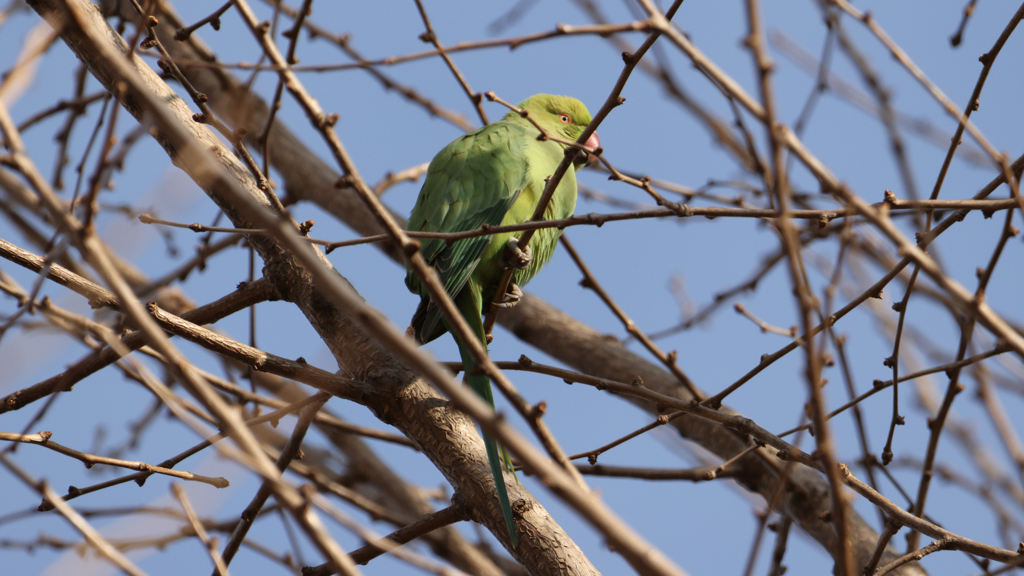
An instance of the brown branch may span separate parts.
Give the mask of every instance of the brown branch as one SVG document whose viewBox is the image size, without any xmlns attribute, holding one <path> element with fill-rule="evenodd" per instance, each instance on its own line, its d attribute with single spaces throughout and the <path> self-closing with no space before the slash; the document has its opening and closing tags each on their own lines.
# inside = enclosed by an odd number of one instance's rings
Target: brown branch
<svg viewBox="0 0 1024 576">
<path fill-rule="evenodd" d="M 175 470 L 138 461 L 129 461 L 82 452 L 51 441 L 52 432 L 45 431 L 35 434 L 20 434 L 0 432 L 0 440 L 25 443 L 38 445 L 80 461 L 88 468 L 92 468 L 96 463 L 175 477 L 184 480 L 205 483 L 218 488 L 226 488 L 230 483 L 223 477 L 208 477 L 185 471 Z"/>
<path fill-rule="evenodd" d="M 984 544 L 959 536 L 923 519 L 917 517 L 890 501 L 856 478 L 844 464 L 838 464 L 844 482 L 856 492 L 884 510 L 887 515 L 895 522 L 934 538 L 941 539 L 948 542 L 948 549 L 961 550 L 985 558 L 1002 562 L 1011 562 L 1019 560 L 1020 553 Z"/>
<path fill-rule="evenodd" d="M 63 498 L 65 501 L 108 488 L 129 482 L 134 482 L 141 486 L 153 474 L 152 470 L 124 476 L 84 488 L 71 487 L 68 492 Z M 246 420 L 245 425 L 251 427 L 266 423 L 276 423 L 285 416 L 301 409 L 317 400 L 317 396 L 313 395 L 268 414 Z M 195 445 L 187 450 L 160 463 L 162 468 L 172 468 L 182 461 L 202 451 L 227 437 L 224 433 L 213 436 Z M 37 510 L 41 512 L 51 510 L 52 506 L 45 500 Z"/>
<path fill-rule="evenodd" d="M 137 0 L 130 1 L 148 31 L 143 47 L 147 48 L 156 47 L 161 56 L 158 65 L 177 80 L 186 90 L 192 100 L 201 112 L 192 117 L 195 122 L 210 125 L 229 141 L 242 161 L 255 179 L 257 188 L 264 192 L 269 203 L 282 214 L 286 214 L 284 207 L 273 191 L 269 183 L 249 153 L 242 141 L 245 131 L 239 132 L 233 131 L 220 121 L 208 105 L 208 96 L 196 90 L 174 61 L 163 44 L 153 30 L 159 23 L 156 17 L 147 15 Z M 225 10 L 230 6 L 226 5 L 222 8 Z"/>
<path fill-rule="evenodd" d="M 10 410 L 16 410 L 54 393 L 70 389 L 76 383 L 116 361 L 129 351 L 138 349 L 147 344 L 146 336 L 137 330 L 121 339 L 119 347 L 107 347 L 92 353 L 62 372 L 41 382 L 13 393 L 0 400 L 0 414 Z M 211 323 L 254 304 L 274 297 L 274 288 L 268 281 L 257 281 L 243 285 L 236 291 L 214 302 L 182 314 L 181 319 L 200 324 Z"/>
<path fill-rule="evenodd" d="M 722 467 L 709 465 L 690 469 L 658 469 L 601 465 L 577 465 L 578 470 L 583 474 L 596 476 L 626 478 L 632 478 L 655 481 L 675 481 L 682 480 L 696 482 L 709 481 L 718 478 L 728 478 L 736 475 L 737 471 L 733 469 L 719 469 Z"/>
<path fill-rule="evenodd" d="M 598 448 L 568 456 L 569 460 L 574 460 L 586 458 L 591 466 L 596 465 L 599 456 L 618 446 L 619 446 L 650 431 L 665 425 L 669 422 L 669 418 L 663 415 L 658 417 L 655 421 L 639 428 Z"/>
<path fill-rule="evenodd" d="M 199 520 L 184 490 L 177 484 L 172 484 L 171 488 L 175 496 L 179 501 L 194 532 L 207 549 L 215 566 L 215 576 L 228 576 L 227 567 L 223 559 L 216 549 L 216 541 L 210 538 L 210 537 Z"/>
<path fill-rule="evenodd" d="M 737 313 L 745 317 L 758 326 L 763 333 L 773 333 L 794 338 L 797 336 L 797 328 L 795 325 L 788 329 L 784 329 L 770 325 L 753 314 L 742 304 L 736 303 L 733 307 Z"/>
<path fill-rule="evenodd" d="M 584 277 L 581 283 L 584 287 L 594 291 L 623 324 L 628 333 L 639 340 L 649 352 L 653 355 L 671 372 L 675 375 L 686 390 L 697 399 L 703 399 L 704 395 L 697 389 L 689 378 L 678 365 L 676 352 L 665 353 L 640 329 L 610 297 L 596 280 L 570 242 L 567 237 L 563 235 L 560 240 Z"/>
<path fill-rule="evenodd" d="M 228 0 L 225 4 L 206 17 L 202 18 L 192 25 L 185 27 L 179 28 L 173 39 L 181 41 L 187 40 L 196 30 L 209 23 L 215 31 L 219 31 L 220 27 L 220 17 L 234 4 L 234 0 Z"/>
<path fill-rule="evenodd" d="M 989 351 L 969 358 L 904 375 L 899 378 L 899 382 L 909 381 L 932 374 L 942 373 L 980 362 L 988 358 L 1011 351 L 1008 346 L 1001 345 Z M 885 381 L 875 380 L 872 389 L 865 392 L 829 413 L 826 418 L 830 419 L 861 403 L 866 399 L 879 392 L 894 385 L 892 380 Z M 788 430 L 779 434 L 780 438 L 802 430 L 809 429 L 810 425 L 806 424 Z"/>
<path fill-rule="evenodd" d="M 933 83 L 896 42 L 891 39 L 872 16 L 870 12 L 863 12 L 854 7 L 844 0 L 829 0 L 834 4 L 865 25 L 889 51 L 933 97 L 949 115 L 958 120 L 959 124 L 957 133 L 953 137 L 952 149 L 956 146 L 960 136 L 965 128 L 973 137 L 976 141 L 993 159 L 998 159 L 1000 155 L 975 125 L 969 122 L 969 113 L 961 114 L 949 98 Z M 1013 23 L 1020 20 L 1021 16 L 1019 12 Z M 976 102 L 975 98 L 971 98 L 971 102 Z M 987 54 L 984 58 L 990 58 Z"/>
<path fill-rule="evenodd" d="M 352 552 L 349 556 L 355 564 L 363 565 L 397 547 L 405 544 L 441 527 L 453 524 L 465 520 L 464 516 L 453 507 L 447 507 L 421 518 L 415 522 L 393 532 L 387 536 L 376 541 L 368 543 L 364 546 Z M 316 567 L 303 569 L 303 576 L 328 576 L 337 572 L 337 568 L 328 563 Z"/>
<path fill-rule="evenodd" d="M 416 445 L 406 437 L 362 426 L 352 424 L 322 410 L 315 415 L 314 423 L 325 429 L 343 433 L 361 436 L 416 449 Z M 285 401 L 267 397 L 248 391 L 242 387 L 210 373 L 200 370 L 201 374 L 214 386 L 247 402 L 258 404 L 277 409 L 287 408 L 293 405 Z M 265 378 L 256 377 L 263 386 L 267 384 L 266 378 L 271 378 L 269 371 L 259 371 Z"/>
<path fill-rule="evenodd" d="M 609 36 L 619 33 L 639 31 L 646 32 L 651 28 L 649 22 L 644 20 L 612 24 L 582 25 L 557 24 L 553 30 L 509 38 L 457 43 L 444 47 L 444 51 L 449 54 L 466 51 L 500 47 L 516 48 L 522 45 L 564 36 L 581 35 Z M 307 66 L 291 66 L 290 69 L 296 72 L 326 72 L 389 66 L 439 56 L 442 52 L 436 49 L 414 53 L 371 60 L 356 58 L 356 63 Z M 180 58 L 175 60 L 180 65 L 214 67 L 221 69 L 261 70 L 280 72 L 284 68 L 275 64 L 261 65 L 243 62 L 239 63 L 219 63 L 213 64 L 207 60 Z M 313 27 L 306 23 L 317 36 L 325 36 L 340 44 L 345 38 L 330 34 L 325 28 Z M 263 0 L 278 8 L 293 17 L 296 11 L 277 0 Z"/>
<path fill-rule="evenodd" d="M 416 5 L 421 18 L 427 31 L 420 35 L 420 40 L 433 44 L 435 48 L 475 108 L 484 126 L 490 123 L 481 104 L 482 100 L 482 95 L 473 91 L 469 85 L 465 78 L 441 44 L 431 24 L 428 16 L 421 0 L 416 0 Z"/>
<path fill-rule="evenodd" d="M 10 460 L 4 455 L 0 455 L 0 462 L 24 483 L 39 493 L 47 501 L 77 529 L 91 546 L 101 555 L 125 572 L 132 576 L 145 576 L 145 574 L 97 531 L 80 515 L 56 494 L 45 481 L 37 481 Z"/>
<path fill-rule="evenodd" d="M 293 361 L 268 353 L 233 340 L 168 313 L 160 308 L 154 303 L 150 303 L 147 308 L 152 317 L 167 331 L 196 343 L 210 350 L 233 359 L 259 371 L 263 371 L 301 382 L 338 397 L 359 401 L 366 393 L 367 384 L 353 379 L 342 377 L 330 372 L 308 365 L 304 359 Z"/>
<path fill-rule="evenodd" d="M 854 106 L 875 117 L 880 117 L 882 113 L 877 104 L 872 103 L 870 96 L 833 73 L 824 78 L 825 85 L 833 94 Z M 779 30 L 769 31 L 769 41 L 775 49 L 807 73 L 816 75 L 820 70 L 820 65 L 813 56 L 804 51 L 795 41 Z M 936 146 L 947 148 L 952 136 L 934 125 L 929 119 L 894 111 L 895 121 L 897 125 L 911 133 L 915 134 Z M 957 157 L 972 163 L 984 166 L 993 166 L 992 158 L 975 145 L 969 143 L 961 145 Z"/>
<path fill-rule="evenodd" d="M 524 356 L 517 362 L 498 362 L 499 366 L 507 370 L 522 369 L 558 377 L 567 383 L 582 383 L 603 391 L 643 400 L 657 406 L 660 413 L 668 407 L 716 423 L 729 430 L 737 432 L 741 435 L 749 435 L 759 442 L 777 449 L 781 458 L 802 463 L 813 468 L 818 468 L 818 464 L 804 452 L 761 427 L 750 419 L 734 414 L 708 408 L 691 400 L 686 400 L 648 388 L 642 378 L 635 379 L 629 384 L 586 374 L 539 364 Z M 670 421 L 677 416 L 671 415 Z"/>
<path fill-rule="evenodd" d="M 225 566 L 230 563 L 232 559 L 266 501 L 273 493 L 273 482 L 269 481 L 264 482 L 243 512 L 221 554 Z M 303 408 L 289 441 L 280 454 L 275 464 L 279 471 L 284 472 L 292 460 L 299 456 L 302 442 L 309 427 L 313 420 L 315 415 L 330 398 L 330 393 L 319 392 L 309 405 Z M 339 569 L 344 574 L 353 576 L 357 573 L 351 562 L 342 562 Z"/>
<path fill-rule="evenodd" d="M 32 271 L 39 272 L 46 270 L 46 277 L 60 285 L 68 288 L 86 298 L 92 308 L 96 309 L 105 307 L 117 310 L 120 306 L 118 297 L 110 291 L 87 279 L 82 277 L 58 264 L 48 263 L 47 259 L 20 248 L 0 238 L 0 257 L 10 261 Z"/>
<path fill-rule="evenodd" d="M 317 25 L 306 18 L 303 22 L 303 26 L 309 31 L 312 37 L 323 38 L 337 46 L 348 56 L 360 64 L 360 68 L 372 76 L 387 90 L 395 90 L 408 100 L 420 106 L 433 116 L 438 116 L 465 131 L 473 130 L 474 126 L 465 119 L 462 115 L 440 106 L 424 96 L 412 87 L 400 83 L 378 70 L 376 66 L 371 65 L 360 53 L 353 48 L 349 34 L 338 34 L 327 28 Z M 294 19 L 297 15 L 297 11 L 279 0 L 263 0 Z M 315 66 L 304 68 L 300 66 L 293 66 L 292 70 L 309 69 L 315 69 L 320 68 Z M 205 65 L 205 62 L 198 62 L 197 65 Z"/>
</svg>

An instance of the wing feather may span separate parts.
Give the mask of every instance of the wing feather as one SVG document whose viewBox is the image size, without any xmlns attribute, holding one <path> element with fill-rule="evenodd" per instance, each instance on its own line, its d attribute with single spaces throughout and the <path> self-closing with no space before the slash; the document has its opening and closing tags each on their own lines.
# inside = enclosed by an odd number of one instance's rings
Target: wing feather
<svg viewBox="0 0 1024 576">
<path fill-rule="evenodd" d="M 529 164 L 526 152 L 528 139 L 532 137 L 527 129 L 517 124 L 499 122 L 460 137 L 439 152 L 430 165 L 424 185 L 409 220 L 409 230 L 452 233 L 477 229 L 484 225 L 499 225 L 527 183 Z M 421 242 L 421 254 L 438 271 L 447 294 L 454 299 L 463 288 L 475 269 L 492 238 L 487 236 L 458 240 L 450 245 L 443 240 L 428 239 Z M 413 325 L 422 342 L 427 342 L 446 332 L 439 311 L 429 300 L 411 271 L 407 277 L 407 284 L 424 299 L 413 320 Z"/>
</svg>

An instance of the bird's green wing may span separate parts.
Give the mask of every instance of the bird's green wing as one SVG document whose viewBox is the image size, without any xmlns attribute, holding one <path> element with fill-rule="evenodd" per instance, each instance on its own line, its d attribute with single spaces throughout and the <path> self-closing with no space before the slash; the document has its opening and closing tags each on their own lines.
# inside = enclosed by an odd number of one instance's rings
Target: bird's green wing
<svg viewBox="0 0 1024 576">
<path fill-rule="evenodd" d="M 498 122 L 460 137 L 439 152 L 430 164 L 426 180 L 409 220 L 409 230 L 452 233 L 476 229 L 485 224 L 498 226 L 525 186 L 528 170 L 527 148 L 534 138 L 525 127 L 505 122 Z M 489 235 L 460 240 L 450 244 L 440 239 L 421 240 L 421 255 L 437 270 L 448 295 L 454 299 L 479 263 L 481 256 L 492 239 Z M 440 312 L 427 298 L 417 279 L 410 273 L 407 277 L 408 288 L 424 297 L 412 323 L 420 342 L 427 342 L 446 332 Z"/>
</svg>

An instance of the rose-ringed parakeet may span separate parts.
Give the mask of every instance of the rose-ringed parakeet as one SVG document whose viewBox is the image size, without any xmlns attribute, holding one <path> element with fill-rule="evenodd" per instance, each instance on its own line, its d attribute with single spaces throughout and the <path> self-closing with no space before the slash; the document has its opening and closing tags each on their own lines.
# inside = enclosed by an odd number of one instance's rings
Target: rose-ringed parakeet
<svg viewBox="0 0 1024 576">
<path fill-rule="evenodd" d="M 532 123 L 513 110 L 501 120 L 460 137 L 441 150 L 430 163 L 427 176 L 409 220 L 409 231 L 458 232 L 478 229 L 483 225 L 513 225 L 531 220 L 549 177 L 565 157 L 565 144 L 539 139 L 540 133 Z M 437 271 L 445 289 L 485 349 L 487 342 L 481 317 L 488 311 L 504 271 L 514 267 L 510 294 L 503 297 L 511 306 L 521 294 L 517 288 L 527 283 L 551 258 L 561 231 L 552 227 L 536 231 L 525 250 L 510 245 L 511 260 L 505 256 L 511 233 L 463 239 L 449 244 L 440 238 L 421 241 L 421 254 Z M 548 134 L 575 142 L 592 119 L 585 106 L 575 98 L 538 94 L 518 105 Z M 422 298 L 410 326 L 418 343 L 429 343 L 449 330 L 440 311 L 410 269 L 405 280 L 409 290 Z M 501 508 L 514 548 L 518 543 L 501 464 L 511 469 L 509 457 L 486 432 L 484 440 Z M 577 195 L 575 170 L 568 170 L 561 179 L 543 215 L 548 220 L 570 217 L 575 207 Z M 467 347 L 457 340 L 468 385 L 493 407 L 494 403 L 488 376 L 474 373 L 475 361 Z M 577 170 L 586 162 L 587 154 L 578 153 L 573 164 Z M 596 149 L 600 144 L 595 133 L 586 143 Z"/>
</svg>

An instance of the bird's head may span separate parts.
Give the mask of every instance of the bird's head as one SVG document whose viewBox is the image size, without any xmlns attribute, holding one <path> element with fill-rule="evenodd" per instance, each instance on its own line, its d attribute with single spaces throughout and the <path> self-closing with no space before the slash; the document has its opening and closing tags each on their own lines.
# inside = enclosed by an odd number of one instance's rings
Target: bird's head
<svg viewBox="0 0 1024 576">
<path fill-rule="evenodd" d="M 585 105 L 580 101 L 572 97 L 542 94 L 537 94 L 525 100 L 519 104 L 520 108 L 529 112 L 530 116 L 547 133 L 572 141 L 577 141 L 592 118 Z M 574 162 L 577 169 L 594 162 L 597 158 L 592 154 L 579 154 Z M 588 139 L 585 144 L 592 149 L 600 148 L 600 141 L 595 131 Z M 516 112 L 510 112 L 509 116 L 515 116 Z"/>
</svg>

